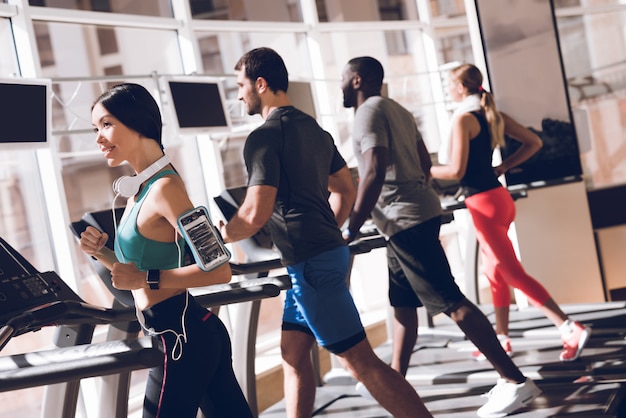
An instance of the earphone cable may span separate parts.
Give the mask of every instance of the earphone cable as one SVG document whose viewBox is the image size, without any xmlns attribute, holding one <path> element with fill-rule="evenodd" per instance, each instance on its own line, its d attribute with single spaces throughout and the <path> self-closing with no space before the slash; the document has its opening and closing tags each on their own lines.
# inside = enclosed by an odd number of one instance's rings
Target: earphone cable
<svg viewBox="0 0 626 418">
<path fill-rule="evenodd" d="M 185 303 L 181 317 L 181 328 L 182 332 L 180 333 L 172 329 L 168 329 L 161 331 L 157 331 L 153 328 L 148 328 L 144 322 L 143 314 L 137 309 L 137 316 L 139 324 L 147 334 L 154 336 L 161 335 L 170 332 L 176 336 L 176 341 L 172 350 L 172 359 L 175 361 L 179 360 L 182 356 L 183 344 L 187 342 L 187 337 L 185 319 L 189 304 L 189 292 L 187 289 L 185 297 Z M 175 233 L 174 242 L 178 251 L 178 268 L 182 268 L 182 249 L 178 242 L 178 232 L 176 228 L 174 228 Z M 114 226 L 114 233 L 117 234 L 117 220 L 115 212 L 115 203 L 120 194 L 119 192 L 116 192 L 111 208 Z M 122 263 L 126 263 L 126 261 L 118 241 L 114 237 L 114 244 L 119 250 L 122 259 Z"/>
<path fill-rule="evenodd" d="M 114 229 L 113 233 L 116 234 L 112 237 L 114 241 L 114 247 L 115 249 L 115 245 L 119 251 L 120 254 L 122 259 L 122 263 L 126 263 L 122 250 L 117 239 L 116 238 L 118 225 L 117 224 L 117 220 L 115 210 L 115 203 L 117 199 L 120 195 L 120 193 L 116 193 L 111 205 L 112 217 L 113 219 Z"/>
</svg>

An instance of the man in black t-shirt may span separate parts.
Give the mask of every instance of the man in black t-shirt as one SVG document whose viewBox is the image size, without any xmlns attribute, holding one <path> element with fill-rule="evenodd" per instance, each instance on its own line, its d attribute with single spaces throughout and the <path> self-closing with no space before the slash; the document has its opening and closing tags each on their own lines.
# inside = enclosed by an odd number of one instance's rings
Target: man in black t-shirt
<svg viewBox="0 0 626 418">
<path fill-rule="evenodd" d="M 220 225 L 221 234 L 227 243 L 253 236 L 267 221 L 275 244 L 292 280 L 292 288 L 286 292 L 281 338 L 287 416 L 292 418 L 312 416 L 316 388 L 310 350 L 315 342 L 335 354 L 342 363 L 394 417 L 432 417 L 417 394 L 405 379 L 376 356 L 368 341 L 346 281 L 349 270 L 349 251 L 339 227 L 349 216 L 356 193 L 350 172 L 334 144 L 332 137 L 318 125 L 315 120 L 292 106 L 287 95 L 288 75 L 282 58 L 270 48 L 258 48 L 245 53 L 235 66 L 240 99 L 245 103 L 249 114 L 260 114 L 265 122 L 248 136 L 244 149 L 244 157 L 248 173 L 248 186 L 246 196 L 237 213 L 226 225 Z"/>
</svg>

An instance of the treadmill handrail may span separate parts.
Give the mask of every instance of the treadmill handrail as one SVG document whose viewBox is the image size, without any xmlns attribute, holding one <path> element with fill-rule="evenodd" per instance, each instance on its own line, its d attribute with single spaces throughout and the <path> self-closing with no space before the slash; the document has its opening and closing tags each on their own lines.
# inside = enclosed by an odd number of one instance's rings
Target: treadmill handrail
<svg viewBox="0 0 626 418">
<path fill-rule="evenodd" d="M 136 320 L 136 312 L 134 307 L 108 308 L 73 300 L 60 300 L 30 309 L 10 319 L 0 330 L 0 352 L 13 336 L 27 329 L 37 328 L 54 325 L 73 325 L 85 323 L 96 324 L 109 324 L 117 322 L 128 322 Z M 252 279 L 224 284 L 209 286 L 202 289 L 203 293 L 194 296 L 202 306 L 209 307 L 249 301 L 278 296 L 281 291 L 291 287 L 290 280 L 287 276 Z"/>
<path fill-rule="evenodd" d="M 122 320 L 130 321 L 135 319 L 135 310 L 132 308 L 122 308 L 118 309 L 106 308 L 82 302 L 71 300 L 60 300 L 30 309 L 10 319 L 0 330 L 0 351 L 15 334 L 30 328 L 39 328 L 43 326 L 58 325 L 64 322 L 77 323 L 81 323 L 80 318 L 88 318 L 90 323 L 110 323 L 124 321 Z"/>
<path fill-rule="evenodd" d="M 234 275 L 241 275 L 257 273 L 265 273 L 272 270 L 283 268 L 285 267 L 281 262 L 280 258 L 271 259 L 255 262 L 246 262 L 242 263 L 230 262 L 231 269 Z M 386 246 L 386 239 L 381 235 L 368 233 L 351 242 L 349 245 L 351 255 L 361 254 L 369 252 L 374 249 Z"/>
</svg>

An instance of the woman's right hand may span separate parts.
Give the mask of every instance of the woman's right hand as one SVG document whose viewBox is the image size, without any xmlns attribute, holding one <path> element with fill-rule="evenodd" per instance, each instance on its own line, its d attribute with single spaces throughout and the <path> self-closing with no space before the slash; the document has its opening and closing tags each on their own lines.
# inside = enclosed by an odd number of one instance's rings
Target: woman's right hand
<svg viewBox="0 0 626 418">
<path fill-rule="evenodd" d="M 499 177 L 507 172 L 507 169 L 503 166 L 505 165 L 501 164 L 493 168 L 496 176 Z"/>
<path fill-rule="evenodd" d="M 80 246 L 81 250 L 87 254 L 92 256 L 96 256 L 104 246 L 108 239 L 108 234 L 100 231 L 92 226 L 88 226 L 80 235 Z"/>
</svg>

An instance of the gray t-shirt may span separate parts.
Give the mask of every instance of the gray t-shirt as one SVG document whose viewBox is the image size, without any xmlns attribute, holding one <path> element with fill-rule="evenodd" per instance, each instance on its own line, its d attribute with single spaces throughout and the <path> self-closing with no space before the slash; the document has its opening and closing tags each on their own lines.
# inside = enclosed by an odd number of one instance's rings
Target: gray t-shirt
<svg viewBox="0 0 626 418">
<path fill-rule="evenodd" d="M 328 186 L 329 176 L 344 167 L 346 163 L 339 153 L 330 134 L 322 129 L 313 118 L 291 106 L 274 109 L 262 125 L 249 134 L 244 147 L 244 157 L 249 177 L 248 186 L 269 185 L 278 189 L 274 210 L 269 222 L 269 226 L 274 243 L 281 253 L 283 265 L 292 265 L 306 260 L 323 252 L 345 245 L 328 200 L 329 195 Z"/>
<path fill-rule="evenodd" d="M 417 128 L 413 115 L 395 101 L 379 96 L 372 96 L 357 108 L 354 120 L 353 145 L 360 171 L 363 165 L 362 153 L 374 147 L 385 147 L 388 153 L 388 163 L 384 183 L 376 205 L 372 212 L 372 217 L 379 231 L 388 237 L 440 215 L 442 211 L 440 201 L 436 193 L 427 181 L 421 166 L 417 146 L 418 142 L 423 140 Z"/>
</svg>

